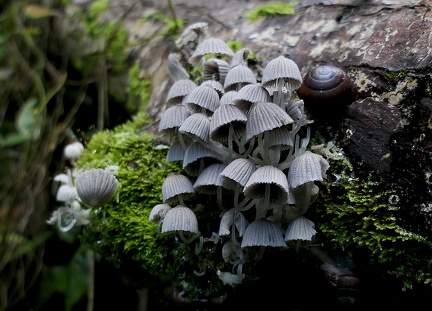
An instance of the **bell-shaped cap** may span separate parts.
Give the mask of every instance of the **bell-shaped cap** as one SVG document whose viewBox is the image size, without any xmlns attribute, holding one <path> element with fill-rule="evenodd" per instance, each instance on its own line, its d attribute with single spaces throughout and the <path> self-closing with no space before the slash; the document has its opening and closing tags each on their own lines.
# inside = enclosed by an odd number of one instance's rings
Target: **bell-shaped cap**
<svg viewBox="0 0 432 311">
<path fill-rule="evenodd" d="M 233 104 L 233 100 L 234 100 L 238 92 L 233 90 L 231 91 L 225 92 L 223 96 L 220 99 L 220 105 L 231 104 Z"/>
<path fill-rule="evenodd" d="M 183 206 L 179 205 L 170 209 L 165 215 L 162 225 L 161 232 L 164 233 L 175 232 L 180 231 L 194 233 L 199 233 L 198 228 L 198 224 L 196 216 L 194 212 L 190 208 Z"/>
<path fill-rule="evenodd" d="M 204 169 L 202 171 L 198 176 L 193 186 L 196 192 L 200 193 L 209 194 L 215 194 L 217 190 L 217 187 L 222 187 L 223 182 L 221 178 L 220 174 L 227 165 L 220 163 L 216 163 L 210 165 Z"/>
<path fill-rule="evenodd" d="M 167 153 L 166 158 L 166 162 L 172 162 L 179 161 L 183 161 L 183 160 L 185 156 L 186 150 L 181 143 L 177 140 L 175 140 L 171 145 L 171 146 Z"/>
<path fill-rule="evenodd" d="M 323 156 L 314 153 L 310 151 L 305 151 L 304 153 L 296 157 L 293 161 L 289 169 L 288 174 L 289 187 L 292 189 L 297 187 L 308 182 L 315 181 L 322 181 L 326 176 L 326 171 L 329 167 L 329 163 Z"/>
<path fill-rule="evenodd" d="M 259 219 L 249 224 L 244 233 L 241 245 L 242 248 L 247 247 L 257 246 L 274 247 L 287 247 L 282 234 L 277 224 L 272 221 L 265 219 Z"/>
<path fill-rule="evenodd" d="M 189 60 L 192 65 L 199 65 L 203 59 L 204 56 L 209 55 L 222 55 L 226 57 L 228 61 L 231 61 L 232 57 L 234 53 L 224 41 L 220 39 L 211 37 L 205 39 L 199 44 Z"/>
<path fill-rule="evenodd" d="M 211 87 L 218 93 L 219 97 L 222 97 L 225 92 L 223 86 L 219 81 L 213 80 L 206 80 L 201 83 L 201 86 L 209 86 Z"/>
<path fill-rule="evenodd" d="M 279 56 L 269 62 L 266 66 L 263 71 L 262 83 L 264 87 L 268 89 L 271 95 L 276 90 L 284 88 L 289 92 L 291 92 L 297 89 L 301 86 L 303 80 L 299 69 L 296 63 L 290 59 L 283 56 Z"/>
<path fill-rule="evenodd" d="M 252 199 L 260 199 L 265 197 L 267 191 L 269 191 L 270 202 L 273 203 L 283 204 L 287 202 L 289 193 L 288 187 L 288 183 L 285 174 L 279 169 L 273 166 L 269 165 L 265 165 L 258 168 L 250 177 L 244 188 L 244 195 Z"/>
<path fill-rule="evenodd" d="M 171 208 L 168 204 L 158 204 L 154 206 L 150 212 L 149 219 L 150 223 L 151 222 L 157 223 L 164 218 L 166 214 Z"/>
<path fill-rule="evenodd" d="M 196 88 L 192 90 L 188 96 L 184 100 L 184 104 L 193 112 L 201 112 L 205 109 L 204 111 L 211 113 L 210 114 L 214 112 L 219 105 L 219 100 L 220 98 L 218 93 L 212 86 L 206 85 L 201 85 Z"/>
<path fill-rule="evenodd" d="M 209 59 L 204 62 L 204 80 L 207 81 L 217 81 L 223 86 L 225 79 L 226 76 L 230 68 L 230 66 L 226 61 L 219 59 L 211 58 L 213 59 Z"/>
<path fill-rule="evenodd" d="M 117 190 L 118 186 L 118 181 L 115 176 L 109 173 L 108 171 L 99 168 L 97 169 L 92 169 L 79 172 L 75 179 L 75 183 L 78 196 L 83 202 L 91 206 L 99 206 L 104 204 L 108 202 L 113 197 Z"/>
<path fill-rule="evenodd" d="M 224 181 L 225 186 L 229 188 L 234 188 L 239 184 L 243 188 L 247 183 L 251 176 L 257 169 L 255 163 L 251 159 L 241 158 L 237 158 L 228 164 L 225 169 L 221 172 L 221 176 Z"/>
<path fill-rule="evenodd" d="M 257 83 L 256 77 L 250 68 L 241 64 L 230 69 L 227 74 L 225 78 L 224 87 L 226 92 L 234 90 L 235 91 L 239 90 L 246 85 L 253 84 Z"/>
<path fill-rule="evenodd" d="M 176 46 L 180 49 L 188 44 L 189 42 L 197 40 L 197 41 L 201 41 L 205 38 L 209 37 L 208 24 L 209 23 L 203 22 L 198 22 L 192 24 L 185 28 L 181 34 L 180 38 L 176 40 Z"/>
<path fill-rule="evenodd" d="M 176 133 L 178 129 L 188 117 L 189 117 L 190 113 L 185 105 L 179 104 L 180 105 L 175 105 L 168 108 L 163 114 L 160 121 L 159 127 L 159 131 L 162 132 L 172 133 Z"/>
<path fill-rule="evenodd" d="M 233 102 L 237 106 L 243 110 L 248 111 L 251 105 L 260 102 L 271 102 L 272 100 L 270 95 L 266 89 L 259 83 L 251 84 L 246 85 L 238 91 L 237 95 Z"/>
<path fill-rule="evenodd" d="M 183 168 L 189 175 L 193 176 L 197 176 L 200 172 L 201 166 L 206 167 L 214 163 L 218 163 L 222 162 L 219 155 L 214 151 L 204 146 L 200 142 L 195 141 L 190 145 L 186 151 L 185 157 L 183 163 Z"/>
<path fill-rule="evenodd" d="M 306 241 L 311 241 L 313 236 L 316 234 L 315 226 L 313 222 L 304 216 L 300 216 L 293 219 L 288 226 L 285 235 L 285 241 L 301 240 Z"/>
<path fill-rule="evenodd" d="M 245 134 L 247 117 L 245 113 L 241 109 L 234 105 L 230 104 L 226 104 L 218 107 L 215 111 L 211 119 L 210 124 L 210 136 L 212 140 L 217 141 L 223 143 L 227 142 L 230 134 L 232 135 L 231 140 L 235 138 L 240 139 Z"/>
<path fill-rule="evenodd" d="M 167 95 L 166 101 L 168 106 L 176 105 L 177 104 L 181 104 L 183 100 L 191 91 L 197 87 L 197 86 L 192 80 L 186 79 L 182 79 L 177 81 L 170 87 L 170 88 Z"/>
<path fill-rule="evenodd" d="M 195 191 L 192 183 L 187 176 L 180 174 L 170 174 L 164 181 L 162 185 L 162 192 L 163 202 L 167 204 L 171 204 L 179 202 L 180 198 L 183 199 L 187 198 L 193 195 Z"/>
<path fill-rule="evenodd" d="M 246 125 L 246 139 L 249 140 L 254 137 L 267 131 L 269 131 L 279 127 L 291 124 L 295 121 L 281 108 L 277 105 L 273 103 L 269 102 L 259 102 L 253 105 L 252 105 L 248 114 L 248 119 Z"/>
<path fill-rule="evenodd" d="M 180 133 L 184 134 L 195 140 L 199 140 L 203 142 L 208 142 L 209 138 L 210 126 L 210 119 L 206 114 L 202 113 L 192 113 L 183 123 L 179 129 Z"/>
<path fill-rule="evenodd" d="M 268 145 L 270 149 L 280 148 L 280 150 L 286 150 L 292 147 L 293 147 L 293 141 L 291 135 L 290 129 L 286 126 L 284 126 L 273 129 L 268 137 L 269 141 L 268 140 Z"/>
</svg>

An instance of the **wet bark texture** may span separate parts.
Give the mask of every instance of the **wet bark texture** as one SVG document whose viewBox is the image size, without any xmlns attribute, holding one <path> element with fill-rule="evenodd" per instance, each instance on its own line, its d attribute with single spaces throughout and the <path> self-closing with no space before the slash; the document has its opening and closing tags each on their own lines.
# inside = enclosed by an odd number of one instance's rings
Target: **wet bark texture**
<svg viewBox="0 0 432 311">
<path fill-rule="evenodd" d="M 264 63 L 280 55 L 284 55 L 295 61 L 303 73 L 321 64 L 331 64 L 345 69 L 351 78 L 356 92 L 355 101 L 348 107 L 342 121 L 316 120 L 317 124 L 328 125 L 328 138 L 337 140 L 353 163 L 358 174 L 365 176 L 372 174 L 374 178 L 397 190 L 401 205 L 397 215 L 401 225 L 412 231 L 429 236 L 432 217 L 432 72 L 432 20 L 431 1 L 401 0 L 330 0 L 326 1 L 310 0 L 301 1 L 293 15 L 264 18 L 254 22 L 246 20 L 245 15 L 247 11 L 268 1 L 249 0 L 220 0 L 214 1 L 172 0 L 177 18 L 185 19 L 187 25 L 197 22 L 208 22 L 211 35 L 224 40 L 237 40 L 264 58 Z M 145 76 L 150 76 L 153 81 L 153 90 L 148 108 L 148 112 L 155 122 L 151 131 L 157 132 L 159 119 L 165 108 L 165 98 L 172 83 L 167 73 L 167 55 L 175 51 L 174 39 L 156 35 L 163 29 L 163 24 L 154 20 L 143 21 L 141 17 L 156 10 L 171 14 L 166 1 L 152 0 L 139 2 L 113 0 L 110 19 L 120 15 L 132 5 L 136 5 L 126 20 L 126 27 L 130 33 L 131 42 L 138 44 L 131 51 L 132 57 L 138 60 Z"/>
</svg>

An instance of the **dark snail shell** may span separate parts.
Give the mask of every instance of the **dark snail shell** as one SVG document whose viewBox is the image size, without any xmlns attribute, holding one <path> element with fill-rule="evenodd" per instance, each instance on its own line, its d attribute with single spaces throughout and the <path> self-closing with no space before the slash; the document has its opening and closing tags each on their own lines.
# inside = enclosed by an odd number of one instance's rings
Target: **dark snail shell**
<svg viewBox="0 0 432 311">
<path fill-rule="evenodd" d="M 297 91 L 297 95 L 304 101 L 306 109 L 313 115 L 318 115 L 323 112 L 335 113 L 333 109 L 342 109 L 352 102 L 352 84 L 350 78 L 345 71 L 337 67 L 329 65 L 322 65 L 311 70 L 304 75 L 303 82 L 299 89 Z"/>
</svg>

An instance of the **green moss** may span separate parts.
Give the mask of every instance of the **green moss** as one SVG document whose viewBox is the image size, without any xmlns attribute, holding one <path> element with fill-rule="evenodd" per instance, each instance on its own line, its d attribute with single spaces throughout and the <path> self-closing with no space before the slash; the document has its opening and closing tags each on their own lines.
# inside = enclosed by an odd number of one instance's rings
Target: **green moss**
<svg viewBox="0 0 432 311">
<path fill-rule="evenodd" d="M 195 253 L 196 241 L 189 244 L 182 243 L 173 235 L 160 235 L 156 224 L 149 221 L 149 213 L 155 205 L 162 203 L 162 183 L 168 174 L 182 171 L 180 163 L 165 162 L 166 149 L 155 148 L 155 136 L 141 131 L 150 121 L 142 114 L 136 116 L 133 120 L 111 130 L 95 134 L 78 162 L 79 169 L 104 168 L 110 165 L 118 166 L 119 189 L 112 201 L 106 205 L 92 211 L 90 224 L 82 236 L 82 240 L 121 271 L 127 282 L 139 286 L 158 286 L 164 284 L 172 284 L 182 289 L 188 297 L 194 298 L 201 295 L 210 296 L 218 294 L 222 287 L 222 283 L 217 277 L 216 271 L 226 263 L 218 263 L 222 246 L 211 243 L 206 243 L 206 252 Z M 203 235 L 210 236 L 213 228 L 202 228 L 206 224 L 214 224 L 208 220 L 218 218 L 218 208 L 210 209 L 199 208 L 195 210 L 198 219 L 203 219 L 200 228 Z M 212 205 L 196 197 L 196 202 L 204 203 L 208 207 Z M 204 272 L 205 277 L 198 276 Z"/>
<path fill-rule="evenodd" d="M 388 71 L 385 73 L 386 77 L 390 80 L 399 80 L 403 79 L 409 74 L 409 70 L 403 69 L 402 70 L 392 71 Z"/>
<path fill-rule="evenodd" d="M 255 21 L 262 17 L 273 17 L 277 15 L 290 15 L 295 13 L 295 6 L 299 3 L 295 2 L 278 2 L 276 3 L 268 3 L 251 10 L 246 14 L 246 18 L 250 21 Z"/>
<path fill-rule="evenodd" d="M 399 224 L 396 212 L 398 208 L 396 200 L 391 200 L 391 196 L 397 195 L 393 191 L 371 177 L 367 180 L 362 180 L 354 176 L 352 166 L 345 157 L 337 160 L 330 160 L 329 176 L 334 178 L 336 182 L 329 182 L 321 193 L 321 197 L 318 201 L 314 216 L 318 230 L 322 233 L 325 238 L 326 247 L 338 253 L 349 257 L 360 266 L 363 271 L 385 271 L 389 276 L 393 276 L 403 291 L 430 283 L 432 276 L 430 268 L 432 264 L 432 243 L 426 238 L 402 228 Z"/>
</svg>

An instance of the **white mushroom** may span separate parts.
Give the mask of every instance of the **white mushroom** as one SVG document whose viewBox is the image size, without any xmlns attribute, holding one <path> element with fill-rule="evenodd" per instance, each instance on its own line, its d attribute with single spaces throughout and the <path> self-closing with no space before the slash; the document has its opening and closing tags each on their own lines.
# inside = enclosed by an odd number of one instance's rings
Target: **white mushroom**
<svg viewBox="0 0 432 311">
<path fill-rule="evenodd" d="M 106 170 L 98 168 L 99 169 L 94 169 L 86 170 L 81 172 L 76 176 L 75 181 L 77 193 L 80 199 L 85 203 L 91 206 L 99 206 L 104 204 L 108 202 L 113 197 L 117 190 L 118 186 L 118 181 L 115 176 L 111 174 Z"/>
</svg>

